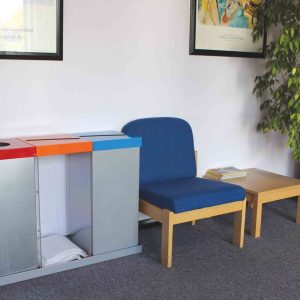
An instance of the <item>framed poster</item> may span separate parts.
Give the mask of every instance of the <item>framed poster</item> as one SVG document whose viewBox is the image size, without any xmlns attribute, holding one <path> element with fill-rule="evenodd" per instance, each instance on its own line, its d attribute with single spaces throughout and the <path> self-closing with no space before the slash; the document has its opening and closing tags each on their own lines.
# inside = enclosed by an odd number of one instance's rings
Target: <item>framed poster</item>
<svg viewBox="0 0 300 300">
<path fill-rule="evenodd" d="M 225 56 L 248 57 L 261 58 L 265 57 L 266 37 L 256 42 L 253 42 L 252 35 L 253 25 L 255 21 L 254 14 L 256 7 L 261 4 L 264 0 L 191 0 L 190 47 L 190 54 L 195 55 L 206 55 Z"/>
<path fill-rule="evenodd" d="M 0 0 L 0 59 L 31 59 L 54 60 L 63 60 L 63 0 Z"/>
</svg>

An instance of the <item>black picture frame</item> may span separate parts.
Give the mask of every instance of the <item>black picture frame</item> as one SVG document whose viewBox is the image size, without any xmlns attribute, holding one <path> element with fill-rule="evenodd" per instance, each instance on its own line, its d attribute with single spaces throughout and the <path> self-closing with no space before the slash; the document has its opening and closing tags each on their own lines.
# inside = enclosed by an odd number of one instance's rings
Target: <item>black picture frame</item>
<svg viewBox="0 0 300 300">
<path fill-rule="evenodd" d="M 62 61 L 63 59 L 63 11 L 64 5 L 63 0 L 56 0 L 58 4 L 57 7 L 57 14 L 56 25 L 57 23 L 56 30 L 57 28 L 56 35 L 56 53 L 33 52 L 23 52 L 5 51 L 1 51 L 0 49 L 0 59 L 29 60 L 51 60 Z"/>
<path fill-rule="evenodd" d="M 263 40 L 262 51 L 260 52 L 253 52 L 229 51 L 214 49 L 216 50 L 206 49 L 196 49 L 196 25 L 197 19 L 196 21 L 197 15 L 197 1 L 199 0 L 190 0 L 190 37 L 189 54 L 192 55 L 218 56 L 238 57 L 253 58 L 265 58 L 266 54 L 266 49 L 267 33 L 265 32 Z"/>
</svg>

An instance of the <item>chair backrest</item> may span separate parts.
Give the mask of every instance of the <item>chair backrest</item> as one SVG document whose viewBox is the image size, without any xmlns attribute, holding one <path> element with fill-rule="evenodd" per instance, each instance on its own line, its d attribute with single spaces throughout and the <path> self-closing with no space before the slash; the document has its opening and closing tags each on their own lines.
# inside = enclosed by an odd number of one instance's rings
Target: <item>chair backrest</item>
<svg viewBox="0 0 300 300">
<path fill-rule="evenodd" d="M 125 134 L 133 137 L 136 136 L 142 137 L 140 180 L 141 184 L 174 179 L 196 177 L 196 167 L 194 149 L 194 144 L 192 130 L 189 124 L 184 120 L 177 118 L 162 117 L 160 118 L 146 118 L 133 121 L 124 126 L 123 131 Z"/>
</svg>

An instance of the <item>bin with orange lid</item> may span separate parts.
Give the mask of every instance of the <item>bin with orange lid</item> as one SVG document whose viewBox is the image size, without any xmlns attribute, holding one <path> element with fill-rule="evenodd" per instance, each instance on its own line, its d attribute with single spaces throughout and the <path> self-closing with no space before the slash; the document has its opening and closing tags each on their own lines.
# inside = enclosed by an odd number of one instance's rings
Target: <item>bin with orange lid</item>
<svg viewBox="0 0 300 300">
<path fill-rule="evenodd" d="M 75 135 L 59 135 L 38 136 L 30 137 L 22 137 L 18 139 L 32 145 L 36 147 L 36 156 L 64 155 L 75 153 L 79 153 L 90 152 L 92 151 L 92 143 L 81 138 Z"/>
</svg>

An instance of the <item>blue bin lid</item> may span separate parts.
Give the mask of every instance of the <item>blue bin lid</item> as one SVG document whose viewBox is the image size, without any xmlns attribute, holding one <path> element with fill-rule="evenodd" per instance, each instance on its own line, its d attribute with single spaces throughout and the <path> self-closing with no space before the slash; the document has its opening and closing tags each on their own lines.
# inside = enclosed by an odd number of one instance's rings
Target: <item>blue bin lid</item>
<svg viewBox="0 0 300 300">
<path fill-rule="evenodd" d="M 130 148 L 141 147 L 142 143 L 142 138 L 140 137 L 130 137 L 120 132 L 114 131 L 102 131 L 98 132 L 89 132 L 76 134 L 81 138 L 90 141 L 93 143 L 93 151 L 111 150 L 115 149 Z"/>
</svg>

